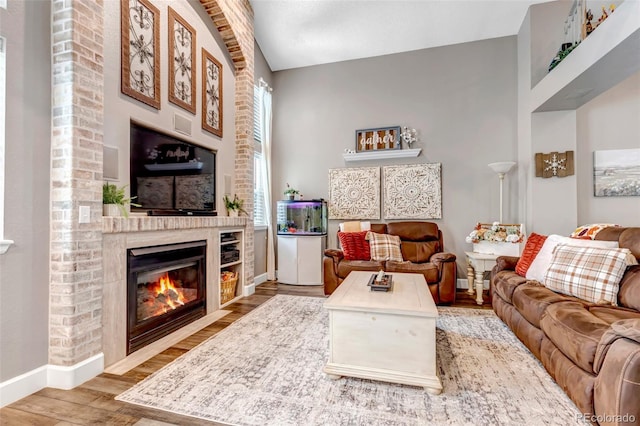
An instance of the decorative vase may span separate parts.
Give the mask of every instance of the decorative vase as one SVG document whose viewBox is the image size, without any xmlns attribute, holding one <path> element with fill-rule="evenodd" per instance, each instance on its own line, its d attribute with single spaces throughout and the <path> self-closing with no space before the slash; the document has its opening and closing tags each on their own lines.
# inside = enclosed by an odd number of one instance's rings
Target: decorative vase
<svg viewBox="0 0 640 426">
<path fill-rule="evenodd" d="M 231 217 L 237 218 L 239 215 L 237 210 L 229 210 L 228 212 L 228 216 Z"/>
<path fill-rule="evenodd" d="M 288 200 L 293 201 L 295 198 L 295 194 L 288 194 Z"/>
<path fill-rule="evenodd" d="M 103 204 L 103 216 L 116 217 L 118 217 L 122 216 L 122 212 L 120 206 L 117 204 Z"/>
</svg>

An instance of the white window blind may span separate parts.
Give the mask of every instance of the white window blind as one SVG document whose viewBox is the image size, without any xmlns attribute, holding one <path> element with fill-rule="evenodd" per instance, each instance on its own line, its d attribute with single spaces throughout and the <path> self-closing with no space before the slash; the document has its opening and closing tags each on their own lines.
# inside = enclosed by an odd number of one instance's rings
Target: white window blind
<svg viewBox="0 0 640 426">
<path fill-rule="evenodd" d="M 261 138 L 262 116 L 260 97 L 258 88 L 254 86 L 254 109 L 253 113 L 254 121 L 254 126 L 253 124 L 255 146 L 254 157 L 254 225 L 257 226 L 266 225 L 264 194 L 265 186 L 263 180 L 264 175 L 263 168 Z"/>
</svg>

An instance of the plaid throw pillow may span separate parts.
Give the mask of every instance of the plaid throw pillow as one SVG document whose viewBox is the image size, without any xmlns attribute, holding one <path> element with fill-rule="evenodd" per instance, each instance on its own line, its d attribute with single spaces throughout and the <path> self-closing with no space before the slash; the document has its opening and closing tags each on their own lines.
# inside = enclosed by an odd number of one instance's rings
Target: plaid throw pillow
<svg viewBox="0 0 640 426">
<path fill-rule="evenodd" d="M 559 244 L 554 250 L 551 264 L 545 276 L 544 285 L 551 290 L 561 293 L 574 296 L 587 301 L 600 304 L 611 304 L 617 307 L 617 298 L 620 282 L 632 256 L 628 248 L 613 249 L 590 247 L 581 247 L 564 244 Z"/>
<path fill-rule="evenodd" d="M 370 248 L 371 260 L 378 261 L 394 261 L 403 262 L 402 254 L 400 249 L 401 239 L 397 236 L 385 234 L 379 234 L 372 232 L 368 232 L 366 238 L 369 242 Z"/>
</svg>

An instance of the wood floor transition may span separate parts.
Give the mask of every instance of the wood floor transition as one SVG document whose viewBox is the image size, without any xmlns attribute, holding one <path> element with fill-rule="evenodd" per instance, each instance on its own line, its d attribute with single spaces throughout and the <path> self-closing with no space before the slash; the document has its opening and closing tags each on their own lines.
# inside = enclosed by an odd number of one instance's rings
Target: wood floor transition
<svg viewBox="0 0 640 426">
<path fill-rule="evenodd" d="M 27 425 L 47 426 L 52 425 L 62 426 L 69 425 L 136 425 L 140 426 L 181 425 L 216 425 L 220 424 L 152 409 L 117 401 L 114 397 L 172 361 L 189 350 L 215 334 L 277 294 L 323 297 L 322 286 L 295 286 L 267 282 L 256 287 L 256 293 L 224 308 L 233 312 L 122 375 L 103 374 L 71 390 L 62 390 L 47 388 L 0 409 L 0 426 Z M 476 304 L 473 296 L 467 294 L 466 290 L 459 290 L 456 296 L 456 307 L 491 309 L 487 292 L 484 293 L 484 304 L 480 306 Z"/>
</svg>

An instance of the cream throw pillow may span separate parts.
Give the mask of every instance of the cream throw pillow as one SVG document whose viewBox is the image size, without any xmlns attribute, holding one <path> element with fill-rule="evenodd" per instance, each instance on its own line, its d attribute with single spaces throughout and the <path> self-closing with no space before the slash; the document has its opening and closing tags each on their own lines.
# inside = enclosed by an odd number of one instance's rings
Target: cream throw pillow
<svg viewBox="0 0 640 426">
<path fill-rule="evenodd" d="M 584 247 L 618 248 L 618 241 L 607 241 L 589 240 L 575 239 L 553 234 L 548 236 L 539 252 L 534 259 L 526 273 L 525 277 L 529 280 L 534 280 L 544 284 L 545 275 L 551 263 L 553 256 L 553 251 L 557 245 L 562 243 L 573 246 Z"/>
</svg>

